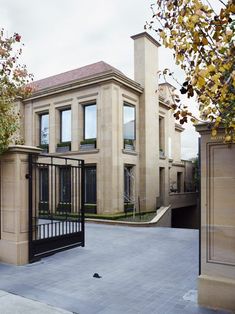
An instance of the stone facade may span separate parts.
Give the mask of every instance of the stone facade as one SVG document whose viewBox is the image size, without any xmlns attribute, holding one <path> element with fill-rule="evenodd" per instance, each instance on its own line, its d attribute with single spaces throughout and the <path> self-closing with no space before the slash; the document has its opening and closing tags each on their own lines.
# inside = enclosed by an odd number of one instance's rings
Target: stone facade
<svg viewBox="0 0 235 314">
<path fill-rule="evenodd" d="M 169 179 L 179 185 L 174 192 L 185 192 L 184 183 L 190 171 L 186 172 L 186 163 L 181 161 L 180 150 L 180 134 L 184 129 L 176 124 L 167 100 L 170 96 L 169 89 L 174 88 L 168 84 L 158 84 L 157 80 L 158 62 L 158 49 L 159 45 L 148 33 L 142 33 L 131 37 L 134 41 L 134 48 L 135 80 L 130 79 L 116 69 L 102 62 L 42 80 L 34 83 L 35 91 L 31 97 L 23 102 L 18 104 L 23 118 L 21 132 L 27 146 L 40 146 L 40 115 L 49 113 L 49 142 L 48 153 L 84 159 L 87 166 L 96 166 L 96 203 L 95 212 L 100 213 L 111 213 L 122 212 L 125 207 L 125 169 L 128 173 L 130 188 L 128 202 L 133 203 L 137 206 L 139 198 L 142 211 L 155 210 L 157 206 L 169 204 L 169 194 L 170 184 Z M 96 104 L 96 134 L 95 145 L 90 144 L 80 145 L 84 138 L 84 107 L 90 104 Z M 61 139 L 61 112 L 65 109 L 71 109 L 71 145 L 66 152 L 58 152 L 57 146 Z M 135 108 L 135 139 L 124 144 L 123 128 L 124 104 Z"/>
<path fill-rule="evenodd" d="M 7 152 L 0 156 L 0 185 L 1 205 L 0 210 L 1 216 L 0 223 L 0 261 L 17 265 L 20 265 L 28 263 L 28 181 L 26 175 L 28 172 L 28 153 L 39 154 L 41 150 L 34 147 L 29 147 L 18 145 L 9 148 Z"/>
<path fill-rule="evenodd" d="M 234 206 L 235 202 L 235 144 L 227 144 L 223 142 L 223 134 L 220 132 L 216 138 L 211 138 L 211 133 L 206 125 L 199 125 L 197 128 L 201 135 L 201 241 L 201 261 L 201 273 L 198 280 L 198 301 L 200 305 L 231 310 L 235 311 L 235 214 Z"/>
</svg>

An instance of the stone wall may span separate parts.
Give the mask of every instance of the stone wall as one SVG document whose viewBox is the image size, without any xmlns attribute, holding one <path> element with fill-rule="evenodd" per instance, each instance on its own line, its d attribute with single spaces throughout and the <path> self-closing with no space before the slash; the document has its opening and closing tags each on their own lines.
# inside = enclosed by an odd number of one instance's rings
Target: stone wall
<svg viewBox="0 0 235 314">
<path fill-rule="evenodd" d="M 235 310 L 235 144 L 228 144 L 224 143 L 222 133 L 219 134 L 216 138 L 212 139 L 208 129 L 205 125 L 201 125 L 196 128 L 201 133 L 201 272 L 198 283 L 198 300 L 199 304 L 211 307 Z"/>
<path fill-rule="evenodd" d="M 1 225 L 0 232 L 0 262 L 11 263 L 11 264 L 20 265 L 28 263 L 28 182 L 26 175 L 28 172 L 28 155 L 30 152 L 36 153 L 40 152 L 40 149 L 18 145 L 10 147 L 8 151 L 0 156 L 0 204 L 0 214 L 1 212 L 0 221 Z"/>
</svg>

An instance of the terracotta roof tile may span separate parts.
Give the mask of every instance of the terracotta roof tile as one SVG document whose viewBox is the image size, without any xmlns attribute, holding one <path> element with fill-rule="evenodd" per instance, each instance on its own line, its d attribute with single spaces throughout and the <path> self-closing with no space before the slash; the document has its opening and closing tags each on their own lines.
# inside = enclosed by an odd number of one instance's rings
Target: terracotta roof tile
<svg viewBox="0 0 235 314">
<path fill-rule="evenodd" d="M 106 72 L 110 72 L 111 71 L 120 73 L 121 75 L 125 75 L 124 74 L 115 68 L 106 63 L 102 61 L 88 65 L 69 71 L 62 73 L 36 81 L 32 84 L 36 91 L 39 91 L 45 89 L 63 85 L 65 84 L 92 76 L 98 75 Z"/>
</svg>

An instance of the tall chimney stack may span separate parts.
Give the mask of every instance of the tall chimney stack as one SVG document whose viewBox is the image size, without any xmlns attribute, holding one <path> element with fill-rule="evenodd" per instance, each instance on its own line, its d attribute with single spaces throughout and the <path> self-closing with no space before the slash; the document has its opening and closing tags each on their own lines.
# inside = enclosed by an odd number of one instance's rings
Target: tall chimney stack
<svg viewBox="0 0 235 314">
<path fill-rule="evenodd" d="M 140 189 L 139 193 L 141 198 L 143 201 L 142 205 L 146 211 L 151 210 L 156 207 L 156 199 L 159 194 L 159 166 L 157 161 L 159 154 L 159 143 L 158 139 L 159 127 L 159 121 L 158 117 L 159 113 L 158 95 L 156 91 L 158 88 L 158 47 L 161 45 L 151 36 L 146 32 L 141 33 L 131 37 L 134 41 L 134 77 L 135 81 L 141 84 L 144 89 L 143 93 L 140 97 L 139 111 L 140 141 Z"/>
</svg>

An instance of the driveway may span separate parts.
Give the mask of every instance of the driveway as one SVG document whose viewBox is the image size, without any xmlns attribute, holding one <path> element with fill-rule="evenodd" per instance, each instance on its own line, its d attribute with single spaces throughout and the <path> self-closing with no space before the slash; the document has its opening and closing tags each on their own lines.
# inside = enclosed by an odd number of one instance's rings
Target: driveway
<svg viewBox="0 0 235 314">
<path fill-rule="evenodd" d="M 0 289 L 31 299 L 38 301 L 79 314 L 119 314 L 123 313 L 156 314 L 225 313 L 227 312 L 210 310 L 198 307 L 196 300 L 196 296 L 198 269 L 198 231 L 194 230 L 162 228 L 136 228 L 91 224 L 86 224 L 86 248 L 80 247 L 59 253 L 43 259 L 38 262 L 24 266 L 12 266 L 0 263 Z M 97 273 L 103 278 L 94 278 L 93 273 Z"/>
</svg>

